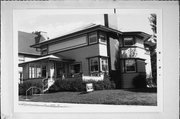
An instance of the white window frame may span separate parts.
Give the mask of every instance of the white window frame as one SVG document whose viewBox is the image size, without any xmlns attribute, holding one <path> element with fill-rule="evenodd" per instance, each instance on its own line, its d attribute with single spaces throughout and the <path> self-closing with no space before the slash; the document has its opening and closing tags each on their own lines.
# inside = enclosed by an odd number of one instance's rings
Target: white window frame
<svg viewBox="0 0 180 119">
<path fill-rule="evenodd" d="M 97 32 L 91 32 L 93 33 L 89 33 L 88 36 L 88 40 L 89 44 L 94 44 L 98 42 L 98 37 Z M 90 42 L 90 38 L 93 37 L 91 36 L 96 37 L 96 41 Z"/>
<path fill-rule="evenodd" d="M 99 42 L 105 44 L 107 44 L 107 37 L 105 33 L 101 32 L 99 32 Z M 102 35 L 105 39 L 105 42 L 101 41 L 101 37 Z"/>
<path fill-rule="evenodd" d="M 128 36 L 123 38 L 124 46 L 131 46 L 135 44 L 134 37 L 132 36 Z M 132 38 L 133 44 L 129 44 L 131 45 L 125 43 L 125 42 L 127 39 L 125 38 Z"/>
<path fill-rule="evenodd" d="M 135 59 L 126 59 L 124 63 L 125 63 L 125 69 L 126 73 L 136 72 L 137 68 L 136 61 Z M 126 61 L 127 61 L 130 60 L 134 61 L 134 69 L 136 69 L 132 71 L 128 71 L 127 68 Z"/>
<path fill-rule="evenodd" d="M 33 67 L 29 66 L 29 78 L 32 78 L 32 68 Z"/>
<path fill-rule="evenodd" d="M 89 59 L 90 72 L 90 73 L 94 73 L 99 72 L 100 68 L 99 70 L 99 58 L 98 57 L 94 57 Z M 97 61 L 98 70 L 92 71 L 91 66 L 92 68 L 92 63 L 91 65 L 92 61 L 90 61 L 94 59 L 97 59 L 98 63 Z"/>
<path fill-rule="evenodd" d="M 108 58 L 100 58 L 100 60 L 101 64 L 100 62 L 101 70 L 102 72 L 108 72 L 109 68 L 108 70 Z M 107 70 L 105 71 L 103 69 L 103 62 L 102 64 L 103 59 L 106 63 L 105 65 L 107 66 Z"/>
</svg>

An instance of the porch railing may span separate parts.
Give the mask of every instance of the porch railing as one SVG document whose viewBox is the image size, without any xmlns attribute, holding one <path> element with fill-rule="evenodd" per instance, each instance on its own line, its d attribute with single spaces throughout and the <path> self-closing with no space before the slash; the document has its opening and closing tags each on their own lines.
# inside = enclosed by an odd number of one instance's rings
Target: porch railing
<svg viewBox="0 0 180 119">
<path fill-rule="evenodd" d="M 35 86 L 34 86 L 30 87 L 30 88 L 26 90 L 26 101 L 28 99 L 27 96 L 28 96 L 28 92 L 31 91 L 31 95 L 37 94 L 36 93 L 37 91 L 38 89 L 41 94 L 42 90 L 42 89 Z M 35 88 L 36 90 L 36 91 L 34 90 Z"/>
</svg>

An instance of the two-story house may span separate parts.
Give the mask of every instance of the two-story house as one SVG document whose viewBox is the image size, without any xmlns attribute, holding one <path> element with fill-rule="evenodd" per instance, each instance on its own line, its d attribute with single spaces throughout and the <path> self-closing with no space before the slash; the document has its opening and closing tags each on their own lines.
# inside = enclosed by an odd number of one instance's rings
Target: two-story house
<svg viewBox="0 0 180 119">
<path fill-rule="evenodd" d="M 35 49 L 41 53 L 41 57 L 28 61 L 19 64 L 19 66 L 23 68 L 23 80 L 35 80 L 44 78 L 49 76 L 53 80 L 60 78 L 72 77 L 79 74 L 82 74 L 86 76 L 98 76 L 103 74 L 107 74 L 114 78 L 118 79 L 121 84 L 120 88 L 134 88 L 132 81 L 138 75 L 144 73 L 147 77 L 151 77 L 151 68 L 150 53 L 148 49 L 145 45 L 150 36 L 149 34 L 142 32 L 122 32 L 116 29 L 107 26 L 91 24 L 91 25 L 85 27 L 78 30 L 56 38 L 50 39 L 44 39 L 30 46 Z"/>
</svg>

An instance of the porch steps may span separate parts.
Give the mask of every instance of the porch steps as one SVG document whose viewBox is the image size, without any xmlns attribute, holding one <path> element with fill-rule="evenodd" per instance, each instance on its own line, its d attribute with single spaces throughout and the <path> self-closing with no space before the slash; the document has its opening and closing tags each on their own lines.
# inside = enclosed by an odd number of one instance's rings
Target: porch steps
<svg viewBox="0 0 180 119">
<path fill-rule="evenodd" d="M 49 88 L 53 85 L 55 81 L 51 78 L 46 78 L 42 80 L 43 86 L 42 92 L 44 93 L 49 90 Z"/>
</svg>

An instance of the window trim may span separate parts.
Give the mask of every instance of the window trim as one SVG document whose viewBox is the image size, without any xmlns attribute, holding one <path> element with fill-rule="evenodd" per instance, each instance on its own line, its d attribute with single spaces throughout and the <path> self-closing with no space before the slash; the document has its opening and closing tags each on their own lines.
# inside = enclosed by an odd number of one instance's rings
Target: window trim
<svg viewBox="0 0 180 119">
<path fill-rule="evenodd" d="M 109 72 L 108 59 L 109 58 L 101 57 L 100 60 L 100 71 L 103 72 Z M 106 66 L 107 64 L 107 71 L 103 71 L 102 64 L 103 66 L 102 62 L 102 59 L 105 59 L 107 62 Z"/>
<path fill-rule="evenodd" d="M 99 63 L 100 65 L 99 58 L 100 57 L 91 57 L 93 58 L 89 58 L 89 70 L 90 74 L 100 72 L 100 67 Z M 98 63 L 98 70 L 96 71 L 91 71 L 91 65 L 92 67 L 91 62 L 92 59 L 97 59 Z"/>
</svg>

